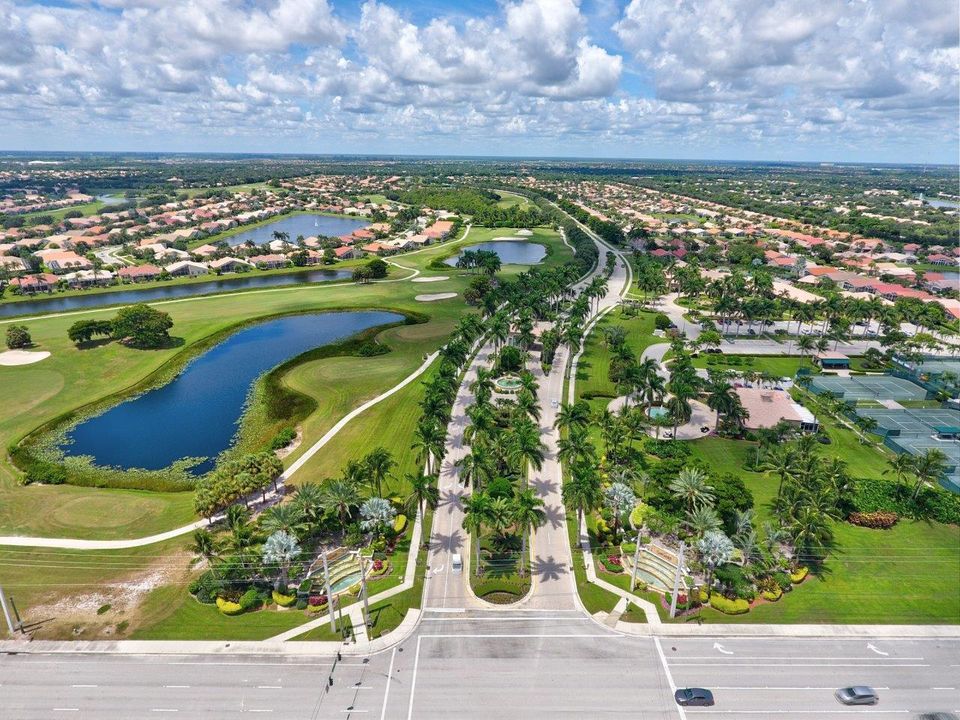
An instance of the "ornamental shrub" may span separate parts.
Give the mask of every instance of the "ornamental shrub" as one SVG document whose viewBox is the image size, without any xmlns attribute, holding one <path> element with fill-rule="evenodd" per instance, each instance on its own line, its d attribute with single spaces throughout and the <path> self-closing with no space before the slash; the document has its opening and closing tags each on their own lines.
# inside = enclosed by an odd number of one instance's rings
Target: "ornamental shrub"
<svg viewBox="0 0 960 720">
<path fill-rule="evenodd" d="M 807 576 L 809 571 L 807 567 L 799 567 L 795 572 L 791 572 L 790 575 L 791 583 L 798 584 L 804 580 Z"/>
<path fill-rule="evenodd" d="M 229 616 L 235 616 L 244 612 L 243 608 L 240 604 L 226 600 L 221 597 L 216 597 L 216 604 L 219 611 L 223 614 Z"/>
<path fill-rule="evenodd" d="M 405 531 L 407 524 L 407 516 L 404 514 L 398 514 L 394 520 L 393 527 L 394 532 L 398 535 L 403 533 Z"/>
<path fill-rule="evenodd" d="M 915 500 L 913 496 L 913 489 L 900 484 L 880 479 L 858 479 L 854 484 L 854 488 L 850 501 L 852 510 L 860 513 L 882 511 L 893 512 L 902 517 L 935 521 L 947 524 L 960 524 L 960 496 L 940 488 L 923 487 Z"/>
<path fill-rule="evenodd" d="M 262 599 L 259 592 L 254 588 L 250 588 L 239 598 L 239 604 L 244 612 L 255 609 L 258 609 L 262 604 Z"/>
<path fill-rule="evenodd" d="M 279 450 L 290 445 L 296 437 L 296 431 L 292 428 L 287 427 L 278 432 L 271 441 L 270 446 L 271 450 Z"/>
<path fill-rule="evenodd" d="M 274 590 L 271 594 L 273 602 L 282 607 L 288 607 L 294 604 L 296 600 L 296 595 L 288 595 L 282 594 Z"/>
<path fill-rule="evenodd" d="M 743 614 L 749 611 L 750 607 L 749 602 L 743 599 L 739 599 L 731 600 L 721 595 L 715 593 L 710 596 L 709 605 L 724 614 L 733 615 Z"/>
<path fill-rule="evenodd" d="M 894 526 L 900 517 L 894 512 L 884 511 L 875 511 L 873 512 L 852 512 L 848 517 L 848 522 L 854 525 L 875 529 L 888 529 Z"/>
<path fill-rule="evenodd" d="M 764 591 L 761 595 L 764 599 L 770 602 L 776 602 L 782 597 L 783 593 L 778 586 L 777 590 L 769 591 Z"/>
<path fill-rule="evenodd" d="M 786 592 L 790 590 L 792 586 L 791 576 L 785 572 L 776 572 L 772 577 L 777 584 L 781 591 Z"/>
</svg>

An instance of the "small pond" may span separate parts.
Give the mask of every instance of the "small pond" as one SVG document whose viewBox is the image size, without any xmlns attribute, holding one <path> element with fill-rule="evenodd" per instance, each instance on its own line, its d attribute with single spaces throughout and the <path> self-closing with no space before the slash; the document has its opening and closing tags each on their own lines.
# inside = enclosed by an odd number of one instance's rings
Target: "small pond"
<svg viewBox="0 0 960 720">
<path fill-rule="evenodd" d="M 367 227 L 369 223 L 365 220 L 316 214 L 297 214 L 284 217 L 268 223 L 225 238 L 226 242 L 232 246 L 241 245 L 249 240 L 258 245 L 273 241 L 273 232 L 285 232 L 289 234 L 289 241 L 293 243 L 300 234 L 306 237 L 321 235 L 331 237 L 337 237 L 348 234 L 357 229 Z M 215 235 L 210 241 L 216 241 Z"/>
<path fill-rule="evenodd" d="M 230 447 L 236 434 L 250 388 L 260 374 L 308 350 L 344 339 L 370 327 L 403 320 L 403 315 L 383 311 L 358 311 L 308 314 L 277 318 L 240 330 L 193 360 L 174 380 L 82 422 L 67 433 L 67 443 L 61 448 L 67 455 L 91 455 L 97 465 L 154 470 L 163 468 L 184 457 L 205 457 L 204 461 L 191 471 L 198 474 L 212 470 L 216 456 Z"/>
<path fill-rule="evenodd" d="M 669 415 L 669 411 L 666 407 L 657 405 L 658 406 L 652 406 L 647 409 L 647 413 L 648 417 L 656 419 L 665 417 Z"/>
<path fill-rule="evenodd" d="M 164 300 L 247 289 L 262 288 L 348 279 L 352 277 L 352 270 L 310 270 L 284 273 L 264 274 L 253 272 L 199 282 L 182 284 L 144 283 L 134 289 L 95 293 L 91 292 L 63 297 L 57 294 L 38 294 L 35 299 L 9 303 L 0 302 L 0 318 L 87 309 L 98 307 Z"/>
<path fill-rule="evenodd" d="M 457 261 L 464 251 L 482 251 L 495 252 L 500 257 L 501 263 L 505 265 L 510 264 L 533 265 L 540 263 L 546 255 L 546 248 L 541 244 L 516 240 L 497 240 L 471 245 L 463 248 L 457 256 L 447 259 L 446 264 L 452 266 L 456 266 Z"/>
</svg>

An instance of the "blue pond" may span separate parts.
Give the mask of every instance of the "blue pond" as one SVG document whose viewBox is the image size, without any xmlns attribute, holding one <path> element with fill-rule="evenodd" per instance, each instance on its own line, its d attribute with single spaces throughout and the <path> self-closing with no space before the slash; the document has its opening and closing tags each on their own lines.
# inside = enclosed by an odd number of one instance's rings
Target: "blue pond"
<svg viewBox="0 0 960 720">
<path fill-rule="evenodd" d="M 67 433 L 67 442 L 62 448 L 67 455 L 91 455 L 97 465 L 125 468 L 161 469 L 184 457 L 208 458 L 191 471 L 198 474 L 212 469 L 216 456 L 230 447 L 237 431 L 248 393 L 254 381 L 267 370 L 308 350 L 346 338 L 370 327 L 403 320 L 400 314 L 380 311 L 322 313 L 285 317 L 267 321 L 241 330 L 196 358 L 172 381 L 83 422 Z"/>
<path fill-rule="evenodd" d="M 163 300 L 255 288 L 263 288 L 352 278 L 352 270 L 311 270 L 306 271 L 262 275 L 257 273 L 240 274 L 203 282 L 184 284 L 145 283 L 135 289 L 105 293 L 94 293 L 69 296 L 59 296 L 55 293 L 48 295 L 38 295 L 36 300 L 25 300 L 14 303 L 0 303 L 0 317 L 9 317 L 94 308 L 109 305 L 125 304 Z"/>
<path fill-rule="evenodd" d="M 301 214 L 288 216 L 255 228 L 241 232 L 225 239 L 232 246 L 238 246 L 249 240 L 260 246 L 274 239 L 273 232 L 285 232 L 289 234 L 291 243 L 295 241 L 298 235 L 306 237 L 321 235 L 332 237 L 337 237 L 367 226 L 367 221 L 350 218 L 309 214 Z"/>
<path fill-rule="evenodd" d="M 537 243 L 513 240 L 501 240 L 475 244 L 463 248 L 460 254 L 445 261 L 447 265 L 454 266 L 464 250 L 496 252 L 500 258 L 502 265 L 513 264 L 531 265 L 538 264 L 546 256 L 546 247 Z"/>
</svg>

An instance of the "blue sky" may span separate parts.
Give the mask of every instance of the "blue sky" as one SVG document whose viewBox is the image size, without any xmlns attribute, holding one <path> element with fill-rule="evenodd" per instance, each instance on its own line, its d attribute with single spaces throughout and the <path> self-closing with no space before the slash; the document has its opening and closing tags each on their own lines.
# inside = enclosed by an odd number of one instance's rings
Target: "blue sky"
<svg viewBox="0 0 960 720">
<path fill-rule="evenodd" d="M 131 150 L 520 155 L 957 163 L 960 65 L 956 0 L 924 0 L 922 14 L 911 0 L 462 0 L 458 2 L 403 0 L 83 0 L 41 3 L 0 0 L 0 120 L 4 127 L 2 149 Z"/>
</svg>

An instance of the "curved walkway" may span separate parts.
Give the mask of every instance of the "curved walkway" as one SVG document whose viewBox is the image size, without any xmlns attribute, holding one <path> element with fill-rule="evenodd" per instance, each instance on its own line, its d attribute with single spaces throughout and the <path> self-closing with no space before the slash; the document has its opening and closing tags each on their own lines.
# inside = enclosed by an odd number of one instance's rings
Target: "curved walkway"
<svg viewBox="0 0 960 720">
<path fill-rule="evenodd" d="M 107 550 L 126 549 L 145 546 L 187 534 L 207 525 L 209 521 L 202 519 L 188 525 L 158 534 L 130 540 L 89 540 L 66 538 L 54 538 L 19 536 L 0 536 L 0 545 L 23 547 L 52 548 L 87 550 Z M 421 366 L 399 383 L 381 394 L 357 407 L 342 418 L 283 472 L 278 478 L 279 485 L 291 477 L 353 419 L 368 409 L 394 394 L 408 385 L 425 372 L 438 356 L 438 351 L 428 356 Z M 219 520 L 223 515 L 217 515 L 212 520 Z"/>
</svg>

